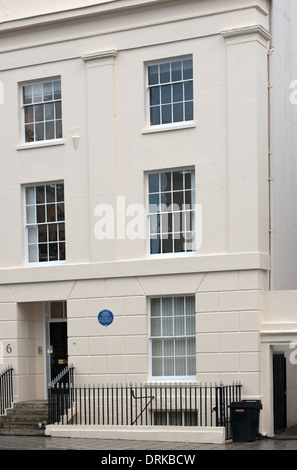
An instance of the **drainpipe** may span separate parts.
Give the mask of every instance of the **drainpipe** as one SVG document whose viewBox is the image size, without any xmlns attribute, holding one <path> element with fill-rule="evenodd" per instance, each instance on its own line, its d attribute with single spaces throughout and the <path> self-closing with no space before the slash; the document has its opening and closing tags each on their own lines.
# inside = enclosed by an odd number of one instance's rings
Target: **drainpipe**
<svg viewBox="0 0 297 470">
<path fill-rule="evenodd" d="M 271 56 L 274 50 L 273 45 L 273 0 L 269 0 L 269 6 L 268 10 L 269 18 L 269 31 L 271 35 L 271 39 L 269 43 L 269 48 L 267 54 L 268 83 L 268 175 L 269 197 L 269 250 L 270 260 L 269 283 L 269 291 L 273 290 L 273 192 L 272 188 L 273 184 L 273 178 L 271 161 L 273 154 L 271 143 L 271 127 L 272 123 L 271 116 L 272 118 L 271 107 L 271 95 L 272 91 L 271 76 Z"/>
</svg>

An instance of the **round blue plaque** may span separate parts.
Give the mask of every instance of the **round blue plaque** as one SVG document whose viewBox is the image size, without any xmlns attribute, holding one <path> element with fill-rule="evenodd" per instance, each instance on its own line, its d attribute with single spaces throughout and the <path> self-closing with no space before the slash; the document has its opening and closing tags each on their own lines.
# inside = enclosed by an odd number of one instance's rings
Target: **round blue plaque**
<svg viewBox="0 0 297 470">
<path fill-rule="evenodd" d="M 112 312 L 109 310 L 105 309 L 101 311 L 100 311 L 98 315 L 98 321 L 101 325 L 106 326 L 110 325 L 113 321 L 114 317 Z"/>
</svg>

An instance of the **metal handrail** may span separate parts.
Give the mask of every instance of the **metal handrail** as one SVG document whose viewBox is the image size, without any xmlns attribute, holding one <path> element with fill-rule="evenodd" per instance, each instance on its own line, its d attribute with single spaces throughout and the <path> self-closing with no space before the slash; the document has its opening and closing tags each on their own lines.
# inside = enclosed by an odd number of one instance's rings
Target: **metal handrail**
<svg viewBox="0 0 297 470">
<path fill-rule="evenodd" d="M 6 410 L 12 406 L 13 398 L 13 384 L 12 375 L 13 367 L 9 364 L 0 374 L 0 415 L 1 415 L 5 414 Z"/>
</svg>

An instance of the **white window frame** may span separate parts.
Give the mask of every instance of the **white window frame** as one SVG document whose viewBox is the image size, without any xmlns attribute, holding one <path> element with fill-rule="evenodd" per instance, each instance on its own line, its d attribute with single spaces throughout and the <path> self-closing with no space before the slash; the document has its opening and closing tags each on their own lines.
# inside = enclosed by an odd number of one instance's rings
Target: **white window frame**
<svg viewBox="0 0 297 470">
<path fill-rule="evenodd" d="M 147 131 L 153 131 L 167 130 L 188 127 L 193 127 L 194 123 L 194 66 L 193 59 L 192 55 L 186 55 L 184 56 L 176 57 L 167 59 L 157 60 L 146 63 L 146 89 L 147 111 Z M 162 83 L 155 84 L 155 86 L 170 85 L 172 90 L 173 85 L 179 83 L 192 82 L 192 93 L 193 95 L 192 100 L 186 100 L 185 98 L 177 103 L 183 104 L 183 114 L 185 117 L 185 102 L 192 102 L 192 119 L 187 120 L 185 119 L 177 121 L 173 121 L 173 115 L 172 118 L 172 122 L 169 123 L 151 124 L 151 110 L 150 89 L 154 86 L 149 84 L 149 66 L 156 66 L 160 67 L 164 64 L 170 64 L 182 61 L 186 60 L 192 60 L 192 65 L 193 77 L 190 79 L 183 79 L 177 82 L 172 81 L 172 74 L 170 81 Z M 174 105 L 173 96 L 169 104 Z M 160 114 L 160 121 L 162 118 Z M 160 75 L 160 69 L 159 72 Z M 161 101 L 160 104 L 161 107 Z"/>
<path fill-rule="evenodd" d="M 57 203 L 64 204 L 64 220 L 56 220 L 51 223 L 56 224 L 64 224 L 64 228 L 65 240 L 60 240 L 58 235 L 58 240 L 55 242 L 58 244 L 62 242 L 65 244 L 65 254 L 66 252 L 66 231 L 65 208 L 65 186 L 64 181 L 49 181 L 51 182 L 34 183 L 25 185 L 23 189 L 24 207 L 25 231 L 25 258 L 27 266 L 46 266 L 61 265 L 66 264 L 66 254 L 64 259 L 48 261 L 30 261 L 29 252 L 29 227 L 33 226 L 37 227 L 37 233 L 38 231 L 38 225 L 42 225 L 37 222 L 37 204 L 27 204 L 26 197 L 26 189 L 33 187 L 35 188 L 40 186 L 55 185 L 63 184 L 64 190 L 64 201 L 57 201 L 55 198 L 55 202 L 50 204 L 55 204 L 55 209 L 57 212 Z M 35 223 L 28 223 L 27 218 L 27 206 L 35 207 Z M 38 248 L 40 243 L 36 237 L 37 253 L 37 258 L 39 252 Z M 47 221 L 44 224 L 47 228 L 51 222 Z M 46 244 L 49 245 L 50 242 L 47 238 Z M 46 213 L 47 203 L 45 203 L 45 211 Z M 57 233 L 59 233 L 59 226 L 57 229 Z"/>
<path fill-rule="evenodd" d="M 195 170 L 194 166 L 189 168 L 174 168 L 151 171 L 147 172 L 147 215 L 147 249 L 148 257 L 152 258 L 159 257 L 177 257 L 192 256 L 196 254 L 196 224 L 195 201 Z M 193 247 L 191 250 L 181 251 L 173 251 L 157 253 L 151 253 L 151 235 L 156 232 L 151 232 L 151 225 L 153 217 L 157 217 L 156 212 L 151 211 L 150 196 L 153 194 L 149 192 L 149 179 L 150 175 L 157 174 L 169 173 L 173 174 L 175 172 L 191 173 L 191 210 L 186 207 L 180 211 L 175 211 L 174 202 L 170 211 L 162 211 L 162 205 L 160 200 L 160 218 L 162 221 L 162 216 L 171 215 L 173 220 L 174 215 L 180 213 L 184 221 L 183 215 L 184 217 L 187 212 L 191 218 L 192 231 L 183 230 L 183 224 L 180 232 L 175 232 L 173 229 L 170 233 L 178 239 L 178 233 L 182 236 L 187 233 L 192 235 L 192 240 L 188 245 Z M 168 233 L 161 226 L 159 235 Z M 173 193 L 175 192 L 171 186 L 171 201 L 173 202 Z M 159 191 L 158 195 L 164 194 L 164 192 Z M 183 186 L 183 195 L 186 190 Z M 162 240 L 166 239 L 166 235 L 162 239 Z M 185 242 L 187 243 L 186 239 L 184 238 Z M 172 243 L 174 245 L 174 239 Z"/>
<path fill-rule="evenodd" d="M 63 128 L 62 105 L 62 84 L 61 77 L 57 77 L 53 78 L 48 78 L 30 81 L 21 83 L 21 125 L 22 147 L 28 147 L 62 143 L 64 142 L 63 137 Z M 30 103 L 24 103 L 24 88 L 26 87 L 42 85 L 42 89 L 45 84 L 52 84 L 52 89 L 55 82 L 60 82 L 60 98 L 54 98 L 54 95 L 51 100 L 45 100 L 43 95 L 43 100 Z M 54 137 L 49 139 L 43 138 L 45 139 L 36 140 L 36 133 L 34 130 L 34 140 L 26 141 L 26 110 L 29 106 L 33 107 L 33 112 L 34 116 L 33 120 L 28 122 L 36 128 L 37 123 L 43 124 L 44 137 L 46 137 L 45 130 L 46 123 L 53 122 Z M 53 107 L 54 115 L 52 119 L 46 119 L 45 110 L 43 112 L 43 120 L 37 121 L 35 118 L 36 106 L 42 105 L 44 109 L 44 105 L 53 103 Z M 56 124 L 59 120 L 61 124 L 61 136 L 57 137 L 56 134 Z M 57 117 L 56 112 L 56 103 L 60 103 L 60 108 L 61 117 Z"/>
<path fill-rule="evenodd" d="M 191 382 L 196 381 L 196 370 L 197 366 L 196 351 L 196 311 L 195 304 L 196 306 L 195 294 L 186 294 L 182 295 L 156 296 L 151 296 L 148 300 L 149 322 L 149 369 L 150 381 L 165 382 L 172 381 Z M 167 299 L 184 298 L 184 305 L 186 297 L 193 297 L 194 301 L 194 312 L 192 315 L 194 318 L 194 330 L 193 334 L 189 335 L 176 335 L 168 336 L 162 335 L 156 336 L 152 336 L 151 320 L 152 316 L 151 301 L 154 299 Z M 190 338 L 194 338 L 195 342 L 195 355 L 185 355 L 186 358 L 191 357 L 195 359 L 195 375 L 153 375 L 153 367 L 152 363 L 153 359 L 153 348 L 152 344 L 154 339 L 175 339 L 182 338 L 186 340 Z M 164 371 L 164 361 L 165 355 L 163 355 L 162 360 L 162 367 Z M 186 315 L 184 315 L 184 323 L 186 319 Z"/>
</svg>

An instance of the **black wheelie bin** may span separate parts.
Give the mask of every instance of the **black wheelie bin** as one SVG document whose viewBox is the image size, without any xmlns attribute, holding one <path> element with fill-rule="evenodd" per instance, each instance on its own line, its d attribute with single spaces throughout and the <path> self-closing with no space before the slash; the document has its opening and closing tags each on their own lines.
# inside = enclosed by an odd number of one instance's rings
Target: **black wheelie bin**
<svg viewBox="0 0 297 470">
<path fill-rule="evenodd" d="M 262 409 L 262 405 L 260 400 L 243 400 L 239 402 L 232 402 L 230 405 L 231 416 L 231 420 L 232 438 L 234 442 L 250 442 L 255 440 L 260 437 L 259 430 L 259 420 L 260 410 Z"/>
</svg>

